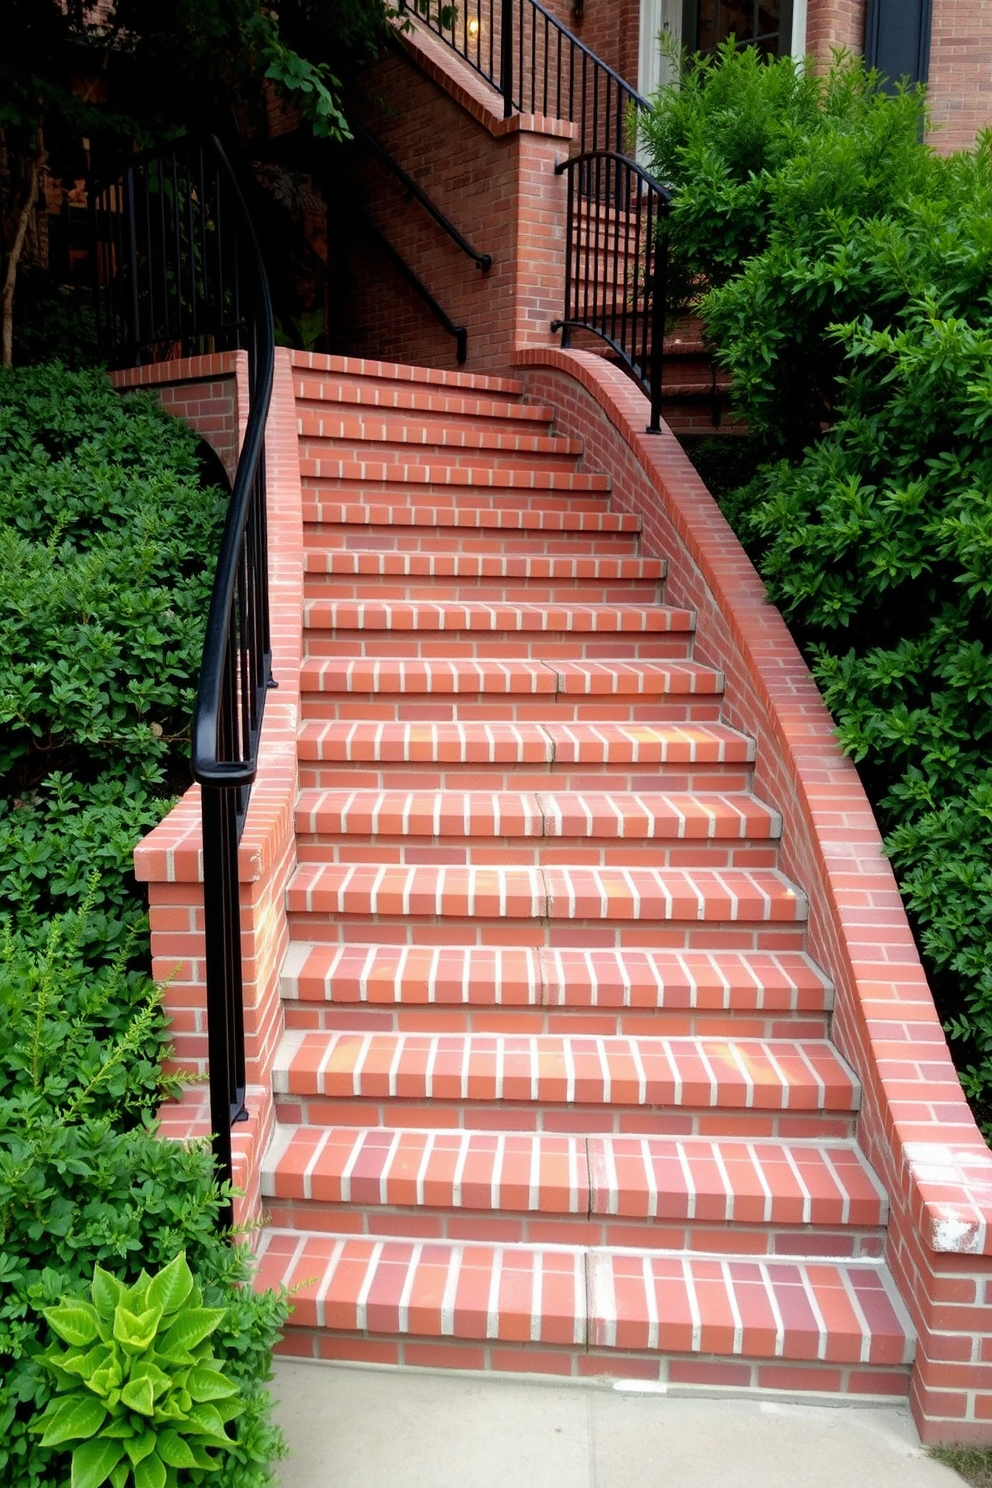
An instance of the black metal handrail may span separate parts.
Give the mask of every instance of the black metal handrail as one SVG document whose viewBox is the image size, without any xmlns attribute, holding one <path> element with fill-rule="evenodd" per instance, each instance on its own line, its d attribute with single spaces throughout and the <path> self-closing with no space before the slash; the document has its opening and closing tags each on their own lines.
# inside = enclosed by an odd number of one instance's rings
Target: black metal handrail
<svg viewBox="0 0 992 1488">
<path fill-rule="evenodd" d="M 465 255 L 471 258 L 484 274 L 491 269 L 493 260 L 490 254 L 478 252 L 441 211 L 425 191 L 404 169 L 376 138 L 363 126 L 353 122 L 351 127 L 354 134 L 392 173 L 401 183 L 406 191 L 417 200 Z"/>
<path fill-rule="evenodd" d="M 460 366 L 467 360 L 467 327 L 455 325 L 427 287 L 375 222 L 370 217 L 364 217 L 361 222 L 364 227 L 414 290 L 446 332 L 456 339 L 456 360 Z"/>
<path fill-rule="evenodd" d="M 536 0 L 463 0 L 455 7 L 438 5 L 432 0 L 399 0 L 399 12 L 415 16 L 501 93 L 505 118 L 516 110 L 564 119 L 579 125 L 578 153 L 603 149 L 625 152 L 632 114 L 648 105 L 644 98 Z"/>
<path fill-rule="evenodd" d="M 636 162 L 616 151 L 594 151 L 560 162 L 555 172 L 568 174 L 565 315 L 551 327 L 562 331 L 562 346 L 569 347 L 573 330 L 585 329 L 605 341 L 650 397 L 651 413 L 647 432 L 660 433 L 662 385 L 662 354 L 666 313 L 667 243 L 665 220 L 671 201 L 671 193 Z"/>
<path fill-rule="evenodd" d="M 237 348 L 247 350 L 249 399 L 247 422 L 220 546 L 208 615 L 193 725 L 192 770 L 201 787 L 203 834 L 204 918 L 211 1126 L 216 1168 L 222 1181 L 232 1178 L 231 1125 L 245 1116 L 245 1057 L 238 848 L 257 762 L 266 691 L 272 684 L 266 529 L 264 436 L 273 379 L 274 345 L 272 310 L 264 265 L 244 198 L 219 140 L 189 141 L 130 161 L 117 181 L 94 194 L 101 335 L 112 362 L 122 365 Z M 229 1202 L 221 1219 L 229 1225 L 232 1215 Z"/>
</svg>

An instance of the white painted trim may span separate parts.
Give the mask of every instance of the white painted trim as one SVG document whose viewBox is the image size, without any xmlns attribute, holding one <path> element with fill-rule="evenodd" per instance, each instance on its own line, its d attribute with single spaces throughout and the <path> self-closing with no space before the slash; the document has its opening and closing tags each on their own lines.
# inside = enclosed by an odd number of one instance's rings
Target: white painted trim
<svg viewBox="0 0 992 1488">
<path fill-rule="evenodd" d="M 791 52 L 796 59 L 801 61 L 806 56 L 807 36 L 808 0 L 794 0 L 793 7 L 793 28 Z"/>
</svg>

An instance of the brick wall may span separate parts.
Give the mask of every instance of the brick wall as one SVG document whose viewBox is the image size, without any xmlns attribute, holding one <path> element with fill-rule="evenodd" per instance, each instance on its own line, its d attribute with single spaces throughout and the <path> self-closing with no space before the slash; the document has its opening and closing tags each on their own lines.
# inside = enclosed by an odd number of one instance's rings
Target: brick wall
<svg viewBox="0 0 992 1488">
<path fill-rule="evenodd" d="M 403 52 L 390 52 L 368 73 L 362 121 L 478 251 L 492 255 L 493 267 L 483 275 L 384 167 L 370 160 L 366 182 L 374 219 L 455 323 L 468 328 L 468 370 L 498 369 L 507 366 L 517 345 L 554 343 L 549 322 L 560 313 L 564 279 L 565 182 L 554 174 L 555 161 L 567 153 L 573 127 L 523 114 L 504 120 L 498 96 L 429 34 L 417 29 L 403 40 Z M 351 328 L 341 349 L 352 355 L 455 368 L 455 344 L 376 245 L 356 239 L 348 306 Z"/>
<path fill-rule="evenodd" d="M 854 52 L 861 52 L 864 45 L 866 0 L 808 0 L 806 47 L 806 53 L 824 62 L 829 62 L 832 49 L 845 48 Z"/>
<path fill-rule="evenodd" d="M 934 147 L 944 153 L 971 147 L 979 130 L 992 126 L 992 0 L 933 0 L 929 85 L 930 104 L 935 132 L 930 138 Z"/>
<path fill-rule="evenodd" d="M 152 392 L 165 410 L 189 423 L 214 450 L 232 482 L 247 413 L 246 396 L 239 396 L 239 383 L 247 374 L 246 352 L 220 354 L 149 365 L 113 373 L 110 378 L 116 387 L 142 387 Z"/>
<path fill-rule="evenodd" d="M 886 1256 L 920 1338 L 911 1386 L 913 1410 L 924 1440 L 992 1440 L 992 1161 L 962 1095 L 875 822 L 853 766 L 841 755 L 827 711 L 778 612 L 765 600 L 763 584 L 672 435 L 645 436 L 647 400 L 619 370 L 586 353 L 532 350 L 518 359 L 529 397 L 558 407 L 557 432 L 582 438 L 590 467 L 613 475 L 616 505 L 642 516 L 645 552 L 668 558 L 667 598 L 698 613 L 697 657 L 727 674 L 726 721 L 758 739 L 755 792 L 781 810 L 784 822 L 782 869 L 808 891 L 810 950 L 836 983 L 833 1037 L 864 1086 L 858 1137 L 891 1197 Z M 848 1389 L 871 1391 L 879 1384 L 853 1376 Z M 790 1388 L 786 1372 L 762 1382 Z"/>
</svg>

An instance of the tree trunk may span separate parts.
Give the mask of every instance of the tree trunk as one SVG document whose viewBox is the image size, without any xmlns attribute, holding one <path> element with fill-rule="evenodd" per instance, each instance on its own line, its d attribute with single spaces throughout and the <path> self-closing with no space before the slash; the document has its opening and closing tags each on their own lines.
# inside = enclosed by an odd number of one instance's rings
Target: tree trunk
<svg viewBox="0 0 992 1488">
<path fill-rule="evenodd" d="M 47 165 L 47 153 L 44 143 L 42 126 L 39 124 L 36 137 L 37 149 L 30 167 L 28 194 L 19 214 L 13 242 L 8 256 L 6 272 L 2 292 L 2 365 L 9 368 L 12 364 L 13 338 L 13 309 L 17 270 L 31 216 L 36 206 L 42 175 Z"/>
</svg>

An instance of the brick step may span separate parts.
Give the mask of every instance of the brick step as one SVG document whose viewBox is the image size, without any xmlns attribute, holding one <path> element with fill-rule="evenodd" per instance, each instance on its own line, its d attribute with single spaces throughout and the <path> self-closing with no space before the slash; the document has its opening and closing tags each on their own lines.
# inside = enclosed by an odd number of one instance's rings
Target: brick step
<svg viewBox="0 0 992 1488">
<path fill-rule="evenodd" d="M 496 790 L 501 769 L 545 771 L 557 777 L 581 770 L 603 787 L 602 774 L 642 772 L 642 784 L 625 789 L 657 790 L 660 774 L 666 787 L 673 772 L 708 771 L 718 780 L 723 769 L 736 771 L 754 762 L 754 742 L 726 725 L 624 725 L 620 723 L 427 723 L 328 723 L 312 718 L 301 725 L 297 750 L 300 759 L 351 765 L 380 765 L 388 775 L 400 768 L 405 776 L 412 766 L 472 769 Z M 670 789 L 689 790 L 693 787 L 676 784 Z"/>
<path fill-rule="evenodd" d="M 609 661 L 641 658 L 687 660 L 691 653 L 695 619 L 693 612 L 662 605 L 612 605 L 519 603 L 439 600 L 327 599 L 308 601 L 304 607 L 304 645 L 307 658 L 377 657 L 394 660 L 404 657 L 463 659 L 542 659 L 549 665 L 560 659 Z"/>
<path fill-rule="evenodd" d="M 555 1246 L 525 1247 L 302 1233 L 272 1228 L 262 1231 L 255 1286 L 293 1289 L 294 1306 L 281 1353 L 431 1367 L 489 1368 L 717 1384 L 756 1389 L 801 1389 L 883 1395 L 906 1394 L 915 1340 L 888 1270 L 877 1261 L 776 1260 Z"/>
<path fill-rule="evenodd" d="M 390 464 L 409 462 L 432 464 L 477 465 L 495 461 L 502 466 L 530 465 L 540 469 L 574 470 L 584 450 L 580 440 L 555 436 L 533 429 L 521 432 L 499 428 L 480 429 L 464 425 L 461 421 L 446 422 L 399 415 L 388 417 L 365 411 L 361 414 L 329 404 L 319 413 L 297 410 L 301 455 L 304 460 L 334 458 L 381 461 Z"/>
<path fill-rule="evenodd" d="M 819 1014 L 832 1008 L 832 987 L 814 962 L 802 952 L 683 951 L 663 948 L 643 949 L 465 945 L 313 944 L 298 941 L 291 943 L 281 975 L 282 998 L 309 1004 L 414 1008 L 549 1009 L 573 1019 L 581 1012 L 611 1015 L 624 1010 L 642 1014 L 696 1010 L 721 1013 Z"/>
<path fill-rule="evenodd" d="M 385 693 L 407 695 L 489 694 L 552 697 L 659 697 L 671 695 L 717 696 L 723 692 L 723 673 L 688 660 L 670 663 L 632 660 L 609 663 L 585 660 L 565 660 L 547 663 L 526 657 L 499 660 L 379 658 L 319 658 L 302 663 L 301 686 L 304 692 L 335 693 Z"/>
<path fill-rule="evenodd" d="M 482 924 L 508 920 L 547 921 L 549 925 L 588 924 L 643 924 L 783 926 L 804 924 L 807 913 L 806 897 L 775 869 L 665 869 L 623 866 L 518 866 L 304 863 L 299 864 L 287 887 L 287 908 L 297 914 L 338 917 L 347 915 L 405 922 L 411 920 L 477 919 Z"/>
<path fill-rule="evenodd" d="M 481 845 L 491 839 L 548 839 L 715 842 L 777 839 L 781 834 L 781 816 L 752 796 L 690 793 L 574 792 L 383 790 L 356 789 L 302 790 L 295 809 L 297 838 L 381 837 L 400 838 L 471 838 Z"/>
<path fill-rule="evenodd" d="M 379 380 L 342 379 L 333 386 L 333 397 L 297 396 L 297 413 L 300 421 L 324 416 L 332 409 L 362 417 L 372 413 L 411 419 L 418 418 L 434 423 L 450 419 L 470 428 L 526 434 L 548 434 L 557 416 L 552 405 L 526 403 L 497 397 L 476 396 L 393 384 Z M 320 385 L 329 392 L 331 385 L 324 379 Z"/>
<path fill-rule="evenodd" d="M 375 1030 L 287 1030 L 275 1054 L 271 1083 L 284 1119 L 312 1124 L 450 1126 L 511 1128 L 515 1130 L 617 1131 L 641 1135 L 766 1136 L 835 1134 L 847 1139 L 861 1095 L 854 1075 L 828 1041 L 761 1040 L 651 1036 L 628 1037 L 557 1034 L 386 1032 Z M 783 1112 L 789 1118 L 783 1131 L 777 1123 Z"/>
<path fill-rule="evenodd" d="M 581 603 L 622 605 L 658 603 L 667 567 L 662 559 L 625 558 L 428 552 L 358 551 L 343 549 L 308 550 L 304 556 L 306 598 L 370 598 L 511 603 Z"/>
<path fill-rule="evenodd" d="M 300 471 L 304 489 L 304 506 L 319 486 L 323 499 L 334 500 L 335 484 L 349 486 L 370 494 L 400 491 L 394 498 L 413 503 L 427 488 L 450 501 L 457 494 L 477 491 L 499 493 L 501 499 L 511 492 L 538 494 L 610 494 L 611 477 L 601 474 L 576 472 L 572 469 L 536 468 L 532 459 L 526 465 L 514 466 L 501 458 L 458 465 L 452 464 L 330 456 L 300 459 Z"/>
<path fill-rule="evenodd" d="M 312 552 L 338 549 L 429 552 L 454 551 L 488 555 L 529 556 L 620 557 L 636 555 L 641 527 L 637 517 L 605 511 L 593 512 L 477 505 L 469 508 L 445 502 L 437 506 L 378 505 L 329 501 L 304 502 L 304 547 Z"/>
<path fill-rule="evenodd" d="M 729 1027 L 740 1037 L 759 1039 L 823 1039 L 833 994 L 823 975 L 803 953 L 679 952 L 662 949 L 551 949 L 528 946 L 321 944 L 298 940 L 291 943 L 280 975 L 286 1028 L 410 1031 L 518 1032 L 542 1034 L 725 1036 Z"/>
<path fill-rule="evenodd" d="M 436 483 L 429 486 L 398 482 L 377 483 L 357 480 L 320 481 L 303 479 L 304 521 L 320 520 L 310 514 L 327 501 L 348 505 L 371 505 L 386 511 L 406 512 L 413 503 L 418 511 L 425 507 L 434 508 L 533 513 L 608 513 L 611 508 L 609 492 L 535 488 L 494 488 L 489 485 Z"/>
<path fill-rule="evenodd" d="M 324 402 L 336 400 L 335 387 L 345 384 L 380 389 L 387 387 L 436 394 L 441 391 L 459 396 L 470 394 L 494 394 L 514 400 L 523 398 L 523 384 L 517 379 L 486 374 L 449 371 L 435 368 L 346 356 L 292 351 L 291 358 L 294 374 L 294 386 L 297 397 L 312 397 Z"/>
<path fill-rule="evenodd" d="M 430 1235 L 434 1238 L 494 1238 L 492 1215 L 534 1216 L 535 1223 L 515 1226 L 518 1241 L 535 1243 L 574 1231 L 572 1244 L 668 1247 L 675 1241 L 697 1251 L 726 1240 L 730 1224 L 752 1228 L 738 1243 L 750 1253 L 775 1244 L 834 1256 L 845 1239 L 854 1249 L 863 1230 L 878 1231 L 887 1221 L 887 1196 L 855 1143 L 804 1144 L 759 1140 L 441 1130 L 437 1129 L 279 1126 L 262 1164 L 262 1196 L 282 1202 L 271 1216 L 280 1225 L 291 1216 L 299 1228 Z M 810 1226 L 852 1231 L 849 1236 L 810 1234 Z M 495 1227 L 501 1240 L 511 1238 L 501 1223 Z M 873 1232 L 870 1244 L 877 1255 L 880 1236 Z M 658 1235 L 658 1224 L 681 1228 Z"/>
</svg>

